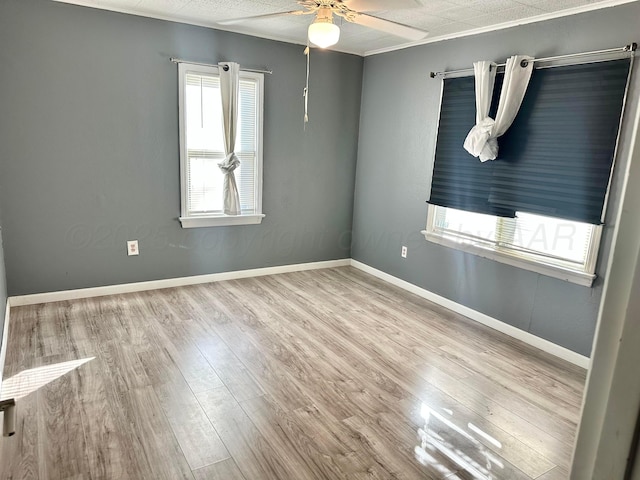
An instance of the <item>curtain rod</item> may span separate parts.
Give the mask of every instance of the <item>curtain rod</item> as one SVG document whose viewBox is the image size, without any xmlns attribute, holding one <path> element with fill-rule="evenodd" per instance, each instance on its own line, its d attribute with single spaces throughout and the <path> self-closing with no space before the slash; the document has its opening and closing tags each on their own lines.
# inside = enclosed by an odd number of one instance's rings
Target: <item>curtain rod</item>
<svg viewBox="0 0 640 480">
<path fill-rule="evenodd" d="M 637 43 L 633 43 L 622 47 L 602 50 L 571 54 L 540 58 L 536 58 L 531 61 L 536 62 L 546 62 L 558 60 L 562 60 L 577 57 L 629 52 L 631 54 L 637 50 Z M 436 72 L 430 72 L 430 78 L 445 77 L 450 75 L 467 74 L 474 74 L 474 69 L 472 68 L 471 68 L 457 70 Z M 497 68 L 504 67 L 507 63 L 504 63 L 496 65 Z"/>
<path fill-rule="evenodd" d="M 194 62 L 177 58 L 171 57 L 170 61 L 174 63 L 187 63 L 202 66 L 216 67 L 220 66 L 217 64 L 213 64 L 197 62 Z M 243 71 L 257 73 L 269 74 L 269 75 L 273 73 L 272 70 L 264 69 L 241 68 L 240 70 Z"/>
</svg>

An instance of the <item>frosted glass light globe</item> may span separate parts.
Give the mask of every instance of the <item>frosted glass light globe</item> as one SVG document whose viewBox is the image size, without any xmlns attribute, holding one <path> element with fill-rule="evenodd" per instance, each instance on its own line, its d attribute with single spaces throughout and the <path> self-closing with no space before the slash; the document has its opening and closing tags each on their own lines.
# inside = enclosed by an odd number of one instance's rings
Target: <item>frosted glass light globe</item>
<svg viewBox="0 0 640 480">
<path fill-rule="evenodd" d="M 340 33 L 340 28 L 329 20 L 329 22 L 321 21 L 317 21 L 311 24 L 308 29 L 308 37 L 310 42 L 321 48 L 326 48 L 335 44 L 339 41 Z"/>
</svg>

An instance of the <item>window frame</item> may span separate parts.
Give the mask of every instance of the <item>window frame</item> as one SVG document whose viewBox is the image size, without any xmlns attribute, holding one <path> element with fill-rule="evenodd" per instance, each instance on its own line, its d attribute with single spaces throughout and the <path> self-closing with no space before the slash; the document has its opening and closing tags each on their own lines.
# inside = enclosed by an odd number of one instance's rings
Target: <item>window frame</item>
<svg viewBox="0 0 640 480">
<path fill-rule="evenodd" d="M 436 208 L 449 208 L 428 204 L 426 229 L 421 232 L 427 241 L 449 247 L 509 265 L 584 286 L 591 287 L 596 277 L 595 269 L 603 231 L 603 225 L 593 225 L 593 231 L 583 271 L 550 261 L 543 255 L 539 255 L 532 252 L 520 251 L 508 248 L 501 248 L 498 242 L 494 242 L 462 234 L 456 234 L 436 228 Z M 492 216 L 496 220 L 495 229 L 500 228 L 500 217 Z"/>
<path fill-rule="evenodd" d="M 262 210 L 263 172 L 264 93 L 264 74 L 258 72 L 240 71 L 240 79 L 255 81 L 257 86 L 256 99 L 257 118 L 255 179 L 254 191 L 255 199 L 255 212 L 249 214 L 229 215 L 222 213 L 210 213 L 202 215 L 189 214 L 188 207 L 188 155 L 186 141 L 186 119 L 185 115 L 186 95 L 186 77 L 188 73 L 219 77 L 219 67 L 187 63 L 178 63 L 179 76 L 179 107 L 180 177 L 181 205 L 181 213 L 179 220 L 183 228 L 189 228 L 260 224 L 265 216 Z"/>
</svg>

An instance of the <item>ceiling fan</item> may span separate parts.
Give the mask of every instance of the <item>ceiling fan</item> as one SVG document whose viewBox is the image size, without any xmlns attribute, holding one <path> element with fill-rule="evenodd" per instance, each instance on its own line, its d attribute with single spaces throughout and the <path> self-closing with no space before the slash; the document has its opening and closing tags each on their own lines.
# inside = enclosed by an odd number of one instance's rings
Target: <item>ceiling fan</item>
<svg viewBox="0 0 640 480">
<path fill-rule="evenodd" d="M 413 41 L 417 41 L 427 36 L 428 32 L 406 25 L 374 16 L 362 12 L 368 12 L 380 10 L 402 9 L 415 7 L 420 5 L 417 0 L 299 0 L 295 2 L 303 9 L 218 21 L 219 25 L 231 25 L 248 21 L 272 18 L 289 15 L 315 15 L 315 19 L 308 28 L 308 38 L 310 42 L 322 49 L 337 44 L 340 36 L 340 27 L 333 23 L 333 14 L 341 17 L 350 22 Z"/>
</svg>

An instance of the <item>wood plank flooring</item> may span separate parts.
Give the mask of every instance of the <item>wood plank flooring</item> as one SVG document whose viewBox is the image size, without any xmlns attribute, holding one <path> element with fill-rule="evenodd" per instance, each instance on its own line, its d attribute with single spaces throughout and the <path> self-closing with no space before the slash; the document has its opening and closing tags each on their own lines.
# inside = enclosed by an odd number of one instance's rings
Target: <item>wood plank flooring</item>
<svg viewBox="0 0 640 480">
<path fill-rule="evenodd" d="M 17 401 L 16 436 L 0 439 L 1 479 L 182 479 L 199 480 L 442 479 L 541 480 L 566 478 L 586 372 L 350 267 L 344 267 L 25 307 L 12 308 L 4 381 L 22 372 L 45 384 L 33 391 L 25 390 Z M 93 358 L 65 374 L 56 373 L 56 363 Z"/>
</svg>

